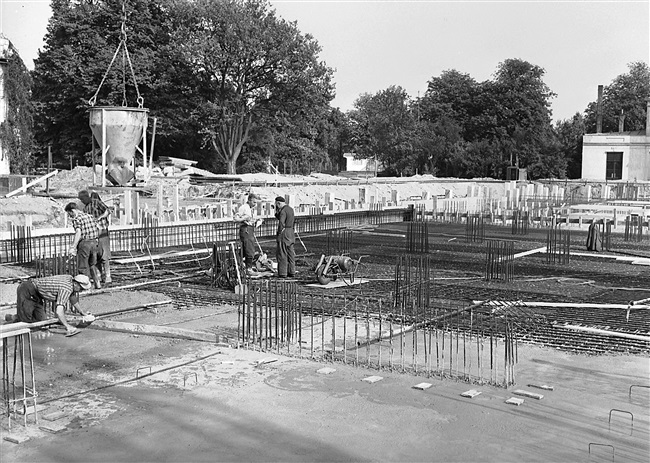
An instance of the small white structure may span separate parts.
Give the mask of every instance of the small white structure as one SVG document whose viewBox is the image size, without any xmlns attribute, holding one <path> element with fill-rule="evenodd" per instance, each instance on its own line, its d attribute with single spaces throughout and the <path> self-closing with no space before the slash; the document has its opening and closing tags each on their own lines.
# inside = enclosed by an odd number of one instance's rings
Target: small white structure
<svg viewBox="0 0 650 463">
<path fill-rule="evenodd" d="M 9 40 L 0 33 L 0 124 L 4 122 L 7 116 L 7 102 L 5 90 L 5 74 L 9 57 Z M 6 175 L 10 174 L 10 167 L 9 156 L 4 151 L 1 140 L 0 141 L 0 175 Z"/>
<path fill-rule="evenodd" d="M 372 159 L 355 159 L 355 153 L 346 153 L 343 155 L 346 160 L 346 167 L 345 171 L 354 172 L 370 172 L 375 173 L 377 172 L 378 164 L 376 160 Z"/>
<path fill-rule="evenodd" d="M 581 176 L 583 179 L 612 181 L 616 180 L 633 181 L 650 181 L 650 99 L 647 104 L 646 131 L 587 134 L 583 135 L 582 168 Z"/>
</svg>

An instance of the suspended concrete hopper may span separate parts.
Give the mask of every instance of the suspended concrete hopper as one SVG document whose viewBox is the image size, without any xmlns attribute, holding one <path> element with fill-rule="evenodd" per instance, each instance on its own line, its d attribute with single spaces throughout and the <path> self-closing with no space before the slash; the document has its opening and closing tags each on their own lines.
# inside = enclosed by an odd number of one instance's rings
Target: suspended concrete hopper
<svg viewBox="0 0 650 463">
<path fill-rule="evenodd" d="M 100 146 L 102 155 L 102 171 L 104 175 L 101 186 L 106 186 L 106 178 L 115 186 L 124 186 L 134 178 L 136 149 L 142 153 L 144 158 L 143 165 L 147 167 L 146 156 L 146 133 L 148 117 L 148 109 L 144 108 L 118 107 L 91 107 L 89 111 L 89 124 L 94 138 Z M 142 142 L 143 148 L 139 148 Z"/>
</svg>

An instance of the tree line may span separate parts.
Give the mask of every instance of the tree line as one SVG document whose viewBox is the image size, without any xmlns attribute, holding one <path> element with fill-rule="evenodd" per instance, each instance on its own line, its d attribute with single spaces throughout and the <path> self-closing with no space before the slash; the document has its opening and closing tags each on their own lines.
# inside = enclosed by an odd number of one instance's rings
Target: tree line
<svg viewBox="0 0 650 463">
<path fill-rule="evenodd" d="M 319 59 L 320 47 L 315 37 L 301 32 L 295 23 L 280 18 L 267 0 L 130 0 L 124 3 L 110 0 L 54 0 L 43 49 L 39 51 L 33 71 L 28 71 L 14 48 L 10 47 L 5 89 L 8 96 L 8 114 L 0 129 L 0 141 L 11 159 L 12 171 L 25 173 L 47 161 L 48 146 L 57 165 L 89 164 L 93 153 L 87 111 L 92 102 L 102 106 L 135 106 L 141 102 L 157 120 L 155 155 L 186 158 L 199 161 L 201 167 L 220 173 L 263 171 L 271 164 L 344 166 L 343 153 L 352 152 L 359 158 L 377 159 L 387 175 L 433 174 L 438 176 L 503 178 L 509 165 L 528 169 L 529 178 L 580 178 L 582 134 L 596 132 L 596 102 L 567 120 L 553 123 L 550 105 L 555 95 L 544 82 L 545 69 L 521 59 L 507 59 L 499 64 L 492 79 L 480 83 L 469 75 L 452 69 L 431 78 L 424 96 L 413 98 L 397 84 L 374 94 L 360 94 L 349 112 L 330 107 L 335 94 L 334 71 Z M 603 89 L 603 131 L 616 131 L 622 113 L 625 118 L 625 130 L 644 130 L 646 101 L 650 96 L 650 69 L 646 62 L 629 63 L 629 69 Z"/>
</svg>

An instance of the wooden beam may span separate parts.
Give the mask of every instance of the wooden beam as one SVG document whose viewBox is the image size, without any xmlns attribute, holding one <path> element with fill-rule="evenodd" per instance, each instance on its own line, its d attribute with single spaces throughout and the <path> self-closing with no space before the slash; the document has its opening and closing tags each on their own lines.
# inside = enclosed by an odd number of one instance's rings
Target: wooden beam
<svg viewBox="0 0 650 463">
<path fill-rule="evenodd" d="M 26 192 L 27 188 L 28 188 L 52 177 L 58 173 L 58 169 L 51 172 L 34 180 L 31 182 L 21 187 L 6 194 L 4 198 L 8 198 L 17 194 L 22 191 Z"/>
<path fill-rule="evenodd" d="M 202 331 L 197 331 L 173 327 L 165 326 L 148 325 L 115 321 L 111 320 L 97 320 L 87 327 L 93 329 L 128 333 L 151 336 L 164 337 L 218 343 L 228 343 L 228 338 L 220 334 Z"/>
<path fill-rule="evenodd" d="M 587 327 L 567 324 L 568 325 L 555 325 L 555 327 L 560 328 L 573 330 L 578 331 L 588 332 L 594 334 L 599 334 L 609 336 L 643 341 L 646 342 L 650 342 L 650 336 L 645 336 L 618 332 Z"/>
</svg>

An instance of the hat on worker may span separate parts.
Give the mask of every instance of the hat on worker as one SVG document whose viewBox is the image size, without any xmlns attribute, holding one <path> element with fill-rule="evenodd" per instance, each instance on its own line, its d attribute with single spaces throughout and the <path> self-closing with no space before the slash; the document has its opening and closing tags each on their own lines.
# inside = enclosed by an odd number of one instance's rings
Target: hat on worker
<svg viewBox="0 0 650 463">
<path fill-rule="evenodd" d="M 74 276 L 73 280 L 79 284 L 82 288 L 82 289 L 86 290 L 90 289 L 92 285 L 88 276 L 81 274 Z"/>
<path fill-rule="evenodd" d="M 250 193 L 248 196 L 248 199 L 253 199 L 257 200 L 261 199 L 258 195 L 254 193 Z"/>
<path fill-rule="evenodd" d="M 275 201 L 278 202 L 285 202 L 285 198 L 281 196 L 279 196 L 275 198 Z"/>
</svg>

